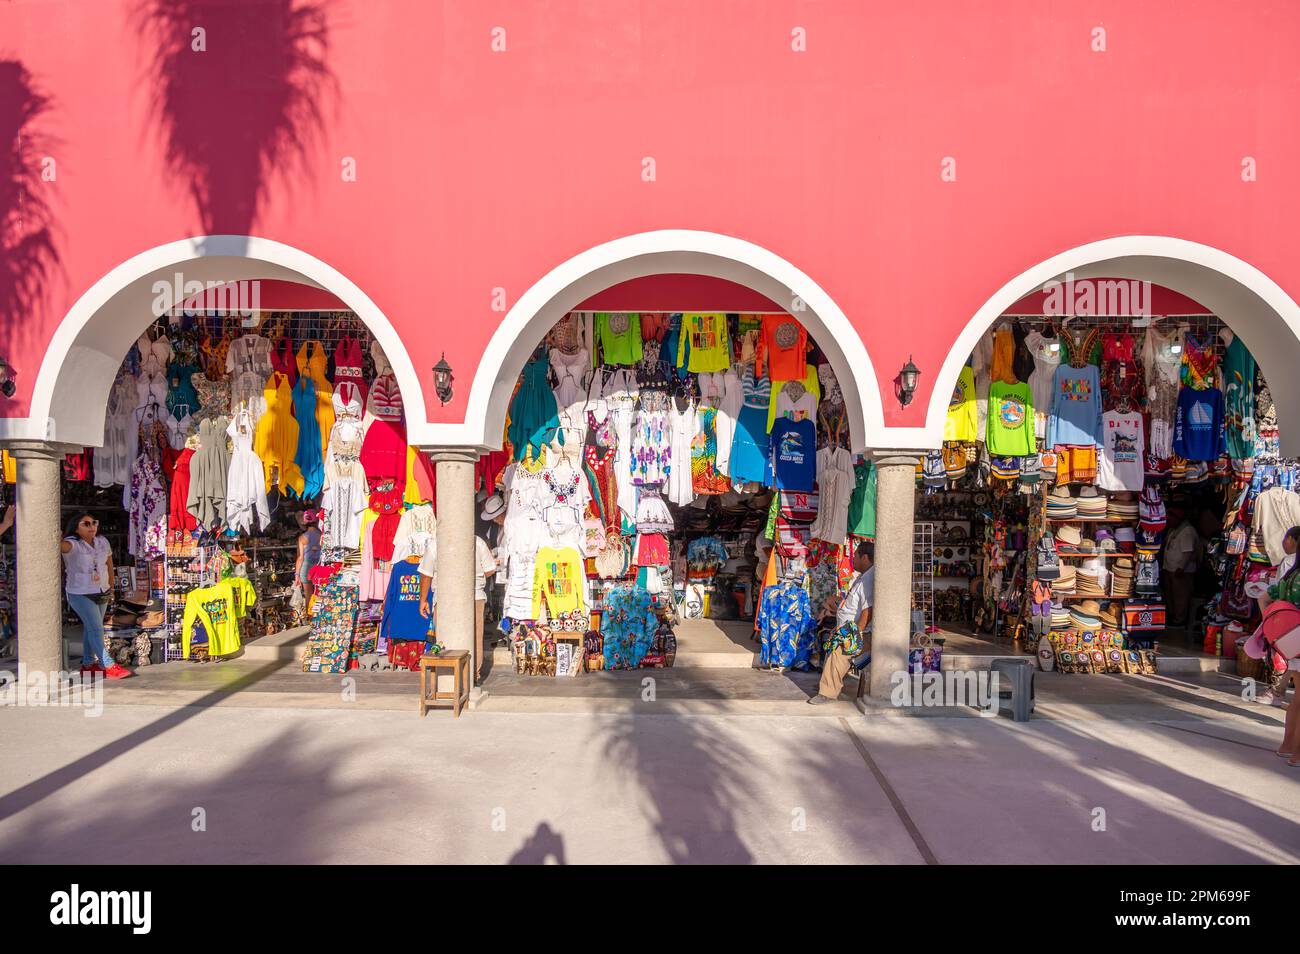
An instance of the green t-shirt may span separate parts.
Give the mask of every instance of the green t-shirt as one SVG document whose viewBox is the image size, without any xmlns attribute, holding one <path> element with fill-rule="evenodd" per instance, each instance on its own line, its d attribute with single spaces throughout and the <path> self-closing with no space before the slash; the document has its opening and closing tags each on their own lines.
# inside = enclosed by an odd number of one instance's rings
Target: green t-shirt
<svg viewBox="0 0 1300 954">
<path fill-rule="evenodd" d="M 1003 381 L 993 381 L 989 390 L 986 441 L 988 452 L 993 455 L 1004 456 L 1026 456 L 1036 452 L 1034 413 L 1030 386 L 1024 382 L 1009 384 Z"/>
<path fill-rule="evenodd" d="M 598 312 L 595 316 L 594 335 L 602 353 L 605 365 L 630 365 L 638 363 L 642 358 L 642 338 L 638 313 L 612 313 Z"/>
<path fill-rule="evenodd" d="M 874 538 L 876 526 L 876 506 L 877 474 L 874 462 L 870 460 L 865 460 L 855 465 L 855 486 L 849 503 L 848 520 L 848 531 L 852 534 Z"/>
</svg>

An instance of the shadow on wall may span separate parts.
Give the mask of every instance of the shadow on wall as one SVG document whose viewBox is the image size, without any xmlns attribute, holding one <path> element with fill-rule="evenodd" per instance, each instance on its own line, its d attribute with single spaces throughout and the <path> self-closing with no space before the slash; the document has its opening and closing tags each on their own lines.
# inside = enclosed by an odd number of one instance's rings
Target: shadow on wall
<svg viewBox="0 0 1300 954">
<path fill-rule="evenodd" d="M 147 80 L 151 95 L 151 109 L 162 138 L 166 167 L 193 199 L 200 218 L 200 233 L 249 235 L 276 176 L 287 189 L 306 179 L 311 154 L 324 134 L 326 110 L 337 94 L 338 84 L 326 61 L 329 48 L 328 0 L 247 0 L 233 5 L 227 0 L 139 0 L 133 15 L 141 38 L 153 55 Z"/>
<path fill-rule="evenodd" d="M 39 91 L 29 71 L 18 61 L 0 59 L 0 332 L 7 348 L 17 346 L 23 329 L 32 328 L 31 316 L 40 312 L 52 280 L 61 274 L 60 258 L 56 243 L 54 217 L 50 200 L 57 180 L 44 178 L 45 158 L 53 155 L 54 141 L 38 128 L 53 106 L 50 98 Z"/>
</svg>

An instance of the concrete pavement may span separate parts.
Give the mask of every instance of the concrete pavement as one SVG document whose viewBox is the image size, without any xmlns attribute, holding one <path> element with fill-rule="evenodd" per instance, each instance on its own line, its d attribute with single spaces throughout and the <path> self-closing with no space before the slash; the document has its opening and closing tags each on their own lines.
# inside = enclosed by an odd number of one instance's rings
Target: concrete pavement
<svg viewBox="0 0 1300 954">
<path fill-rule="evenodd" d="M 1270 754 L 1280 735 L 1279 710 L 1233 709 L 1194 686 L 1177 688 L 1203 716 L 1157 702 L 1147 713 L 1121 718 L 1069 714 L 1022 724 L 966 717 L 873 718 L 842 704 L 833 714 L 700 713 L 665 695 L 630 712 L 513 711 L 504 692 L 459 721 L 438 712 L 421 721 L 410 708 L 255 706 L 277 693 L 244 692 L 238 705 L 109 704 L 98 719 L 72 709 L 0 709 L 0 862 L 386 862 L 747 863 L 1300 862 L 1300 773 Z M 1094 677 L 1063 677 L 1073 692 Z"/>
</svg>

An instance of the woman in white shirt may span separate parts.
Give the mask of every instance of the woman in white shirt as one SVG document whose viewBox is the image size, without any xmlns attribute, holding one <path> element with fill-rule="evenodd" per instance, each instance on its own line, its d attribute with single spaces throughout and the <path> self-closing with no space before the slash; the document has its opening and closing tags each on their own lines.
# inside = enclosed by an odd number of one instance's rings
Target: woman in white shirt
<svg viewBox="0 0 1300 954">
<path fill-rule="evenodd" d="M 115 663 L 108 654 L 104 642 L 103 619 L 112 584 L 113 568 L 111 548 L 107 540 L 98 536 L 98 519 L 83 510 L 70 521 L 60 547 L 66 571 L 66 594 L 68 602 L 83 624 L 83 655 L 81 674 L 103 672 L 106 678 L 120 679 L 134 675 L 131 671 Z"/>
</svg>

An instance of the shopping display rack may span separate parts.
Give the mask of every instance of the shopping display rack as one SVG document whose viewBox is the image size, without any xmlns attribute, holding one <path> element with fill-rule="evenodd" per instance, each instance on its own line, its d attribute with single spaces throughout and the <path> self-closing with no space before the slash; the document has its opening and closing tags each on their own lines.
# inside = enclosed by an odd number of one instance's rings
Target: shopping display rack
<svg viewBox="0 0 1300 954">
<path fill-rule="evenodd" d="M 934 545 L 935 525 L 930 522 L 915 522 L 914 527 L 912 565 L 912 610 L 915 630 L 916 613 L 922 613 L 921 627 L 923 632 L 929 632 L 936 626 L 936 619 L 934 597 Z"/>
</svg>

